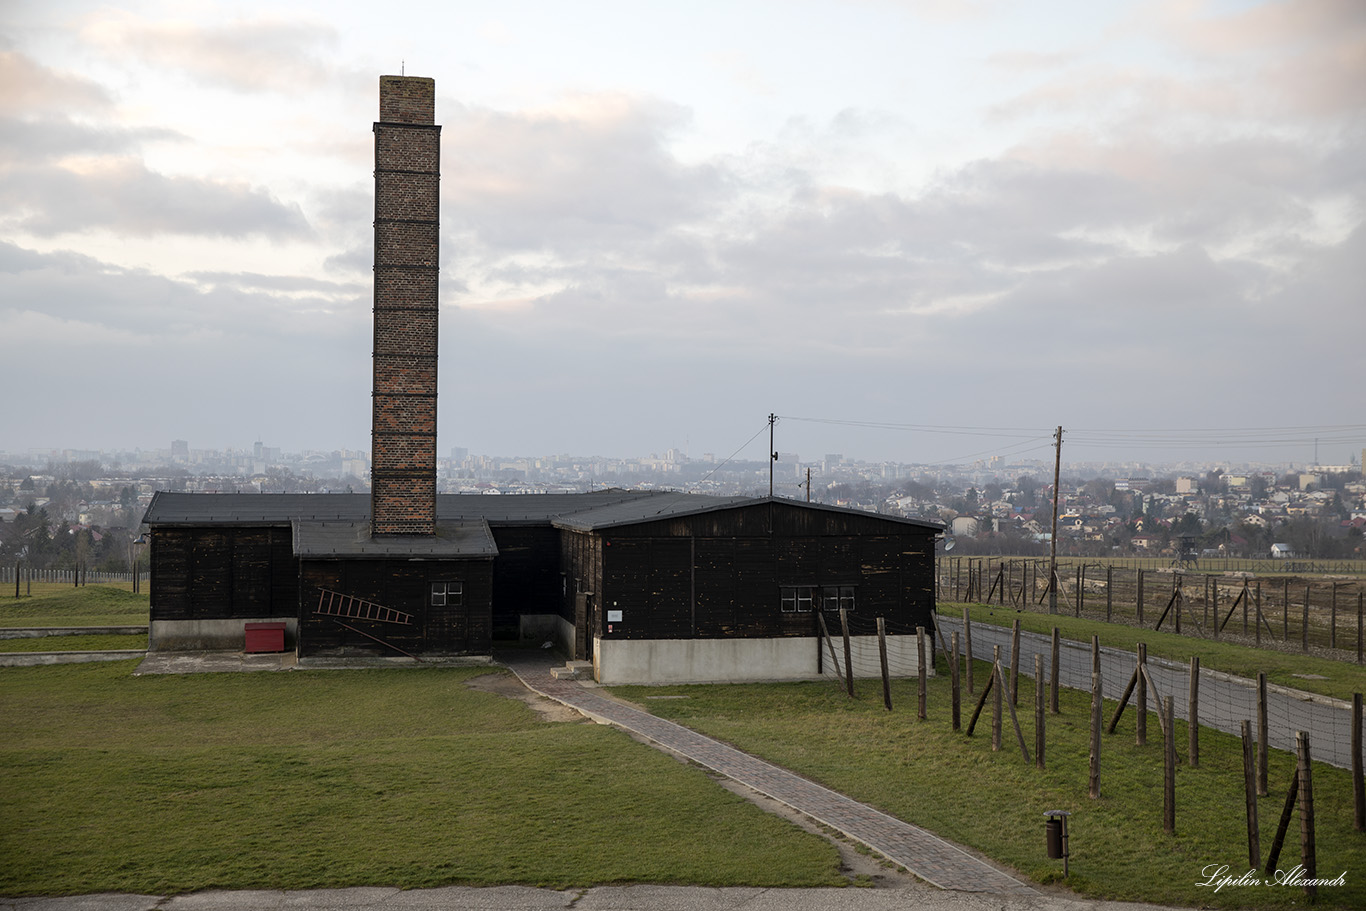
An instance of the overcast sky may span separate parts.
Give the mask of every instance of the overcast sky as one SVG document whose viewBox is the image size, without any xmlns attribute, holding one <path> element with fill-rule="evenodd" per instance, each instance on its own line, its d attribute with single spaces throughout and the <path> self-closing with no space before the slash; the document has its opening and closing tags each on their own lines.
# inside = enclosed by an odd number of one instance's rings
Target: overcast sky
<svg viewBox="0 0 1366 911">
<path fill-rule="evenodd" d="M 439 453 L 643 455 L 670 449 L 763 459 L 768 413 L 775 412 L 780 451 L 918 462 L 1049 457 L 1053 427 L 1066 427 L 1065 461 L 1203 458 L 1303 463 L 1345 463 L 1366 445 L 1366 4 L 1360 0 L 1099 2 L 930 0 L 406 3 L 7 0 L 0 38 L 0 449 L 196 447 L 369 448 L 373 134 L 381 73 L 435 77 L 443 149 Z"/>
</svg>

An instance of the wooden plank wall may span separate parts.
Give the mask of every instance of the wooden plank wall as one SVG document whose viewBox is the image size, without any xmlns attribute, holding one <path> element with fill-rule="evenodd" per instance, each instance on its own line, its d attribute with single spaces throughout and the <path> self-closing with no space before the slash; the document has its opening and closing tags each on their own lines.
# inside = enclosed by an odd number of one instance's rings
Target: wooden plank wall
<svg viewBox="0 0 1366 911">
<path fill-rule="evenodd" d="M 815 612 L 783 612 L 780 605 L 782 585 L 855 586 L 857 614 L 869 618 L 882 616 L 905 631 L 920 625 L 933 630 L 933 530 L 868 516 L 765 504 L 621 527 L 576 537 L 603 541 L 600 593 L 604 609 L 623 609 L 624 621 L 612 631 L 612 638 L 783 637 L 814 635 L 816 624 Z M 586 578 L 589 542 L 576 539 L 568 547 L 564 561 L 576 579 Z"/>
<path fill-rule="evenodd" d="M 290 528 L 221 526 L 217 527 L 157 528 L 152 538 L 151 620 L 183 620 L 280 616 L 295 616 L 297 609 L 297 561 L 293 558 Z"/>
<path fill-rule="evenodd" d="M 492 567 L 490 559 L 454 561 L 305 560 L 301 568 L 302 599 L 299 640 L 300 656 L 335 654 L 370 654 L 396 657 L 399 653 L 337 624 L 336 618 L 315 613 L 321 590 L 337 591 L 413 615 L 412 625 L 357 620 L 342 621 L 412 654 L 488 654 L 491 650 L 491 617 Z M 430 583 L 459 580 L 465 585 L 461 607 L 434 608 L 429 605 Z"/>
</svg>

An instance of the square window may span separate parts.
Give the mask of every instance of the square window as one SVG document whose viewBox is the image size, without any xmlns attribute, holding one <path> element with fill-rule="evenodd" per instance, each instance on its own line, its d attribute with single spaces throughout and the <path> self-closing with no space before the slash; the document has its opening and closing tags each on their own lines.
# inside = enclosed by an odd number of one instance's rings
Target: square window
<svg viewBox="0 0 1366 911">
<path fill-rule="evenodd" d="M 828 612 L 836 612 L 841 609 L 851 612 L 855 609 L 855 586 L 849 585 L 842 586 L 825 586 L 822 590 L 823 609 Z"/>
<path fill-rule="evenodd" d="M 463 583 L 459 581 L 452 581 L 448 582 L 436 582 L 431 584 L 431 591 L 430 604 L 434 607 L 457 607 L 463 605 Z"/>
</svg>

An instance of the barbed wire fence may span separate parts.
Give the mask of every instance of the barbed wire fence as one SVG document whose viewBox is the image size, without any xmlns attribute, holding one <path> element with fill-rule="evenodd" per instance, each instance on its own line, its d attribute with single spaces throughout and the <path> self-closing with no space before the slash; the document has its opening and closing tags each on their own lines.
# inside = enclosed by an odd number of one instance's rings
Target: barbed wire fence
<svg viewBox="0 0 1366 911">
<path fill-rule="evenodd" d="M 1087 561 L 1057 563 L 1058 613 L 1209 639 L 1366 663 L 1366 582 L 1357 575 L 1333 578 L 1292 573 L 1294 562 L 1260 561 L 1282 574 L 1262 578 L 1249 571 L 1218 573 L 1180 565 L 1157 568 Z M 1049 612 L 1049 561 L 1035 558 L 940 558 L 936 562 L 936 588 L 939 601 L 994 604 L 1045 614 Z"/>
<path fill-rule="evenodd" d="M 1178 752 L 1188 767 L 1199 767 L 1200 731 L 1208 728 L 1244 738 L 1247 765 L 1249 819 L 1255 820 L 1257 797 L 1270 797 L 1283 783 L 1268 781 L 1268 750 L 1286 751 L 1305 764 L 1311 742 L 1314 760 L 1352 770 L 1356 831 L 1366 831 L 1366 780 L 1363 776 L 1362 709 L 1360 693 L 1350 702 L 1267 683 L 1265 673 L 1250 681 L 1201 665 L 1196 657 L 1187 664 L 1148 656 L 1140 640 L 1133 651 L 1062 639 L 1055 627 L 1051 636 L 1022 631 L 1017 620 L 1012 629 L 939 614 L 934 630 L 914 629 L 876 617 L 842 612 L 834 624 L 824 624 L 822 675 L 858 698 L 875 698 L 878 677 L 890 711 L 889 678 L 919 677 L 940 655 L 954 680 L 953 729 L 971 713 L 966 729 L 970 735 L 992 689 L 992 750 L 1008 749 L 1003 701 L 1025 762 L 1045 767 L 1046 724 L 1036 723 L 1033 760 L 1019 719 L 1027 721 L 1032 707 L 1019 707 L 1020 676 L 1035 684 L 1034 717 L 1042 716 L 1048 704 L 1057 715 L 1059 687 L 1092 693 L 1090 796 L 1100 797 L 1099 758 L 1102 748 L 1102 724 L 1112 737 L 1129 707 L 1130 726 L 1139 745 L 1147 742 L 1150 717 L 1155 714 L 1163 751 L 1163 817 L 1165 830 L 1175 832 L 1175 784 Z M 1248 836 L 1254 867 L 1261 862 L 1256 824 L 1250 822 Z M 1185 743 L 1177 744 L 1176 721 L 1187 721 Z M 926 688 L 921 684 L 918 715 L 925 719 Z M 1313 843 L 1301 847 L 1312 858 Z M 1243 775 L 1243 768 L 1220 770 Z M 923 642 L 924 662 L 918 660 Z"/>
</svg>

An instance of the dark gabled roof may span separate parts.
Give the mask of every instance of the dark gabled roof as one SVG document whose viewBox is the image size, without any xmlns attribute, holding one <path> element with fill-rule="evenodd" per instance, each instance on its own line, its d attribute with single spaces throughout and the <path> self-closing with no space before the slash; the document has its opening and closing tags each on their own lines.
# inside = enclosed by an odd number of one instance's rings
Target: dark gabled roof
<svg viewBox="0 0 1366 911">
<path fill-rule="evenodd" d="M 596 507 L 554 518 L 551 523 L 556 527 L 582 531 L 589 531 L 714 510 L 763 502 L 751 497 L 723 497 L 675 492 L 660 492 L 649 499 L 638 499 Z"/>
<path fill-rule="evenodd" d="M 736 508 L 772 503 L 787 507 L 857 516 L 935 531 L 943 531 L 945 526 L 939 523 L 781 498 L 724 497 L 679 493 L 671 493 L 646 501 L 635 501 L 597 508 L 557 518 L 551 522 L 555 527 L 581 531 L 595 531 L 664 519 L 695 515 Z"/>
<path fill-rule="evenodd" d="M 364 521 L 369 516 L 370 494 L 300 494 L 186 493 L 157 491 L 142 520 L 146 524 L 196 525 L 217 524 L 258 525 L 287 525 L 296 519 Z"/>
<path fill-rule="evenodd" d="M 483 495 L 477 494 L 453 494 L 439 495 L 437 499 L 438 518 L 462 519 L 481 518 L 496 525 L 527 524 L 544 524 L 559 517 L 588 510 L 641 501 L 650 501 L 669 494 L 658 491 L 630 491 L 619 488 L 584 493 Z"/>
<path fill-rule="evenodd" d="M 559 528 L 590 531 L 771 502 L 790 507 L 867 517 L 942 532 L 943 524 L 780 498 L 722 497 L 666 491 L 632 491 L 612 489 L 578 494 L 510 494 L 504 495 L 444 494 L 437 497 L 437 523 L 482 522 L 492 526 L 551 524 Z M 355 523 L 368 528 L 370 494 L 221 494 L 159 492 L 155 494 L 142 522 L 151 525 L 290 525 L 298 522 Z"/>
<path fill-rule="evenodd" d="M 435 536 L 371 536 L 368 521 L 322 520 L 305 520 L 293 521 L 293 549 L 296 556 L 314 559 L 392 559 L 397 557 L 407 559 L 462 559 L 495 557 L 498 552 L 487 523 L 481 520 L 438 522 Z"/>
<path fill-rule="evenodd" d="M 286 525 L 298 520 L 327 520 L 365 522 L 370 514 L 370 494 L 192 493 L 157 491 L 142 520 L 148 525 Z M 484 520 L 495 525 L 545 524 L 558 517 L 600 507 L 641 500 L 678 495 L 665 492 L 612 489 L 578 494 L 507 494 L 503 495 L 447 494 L 437 495 L 437 521 Z"/>
</svg>

